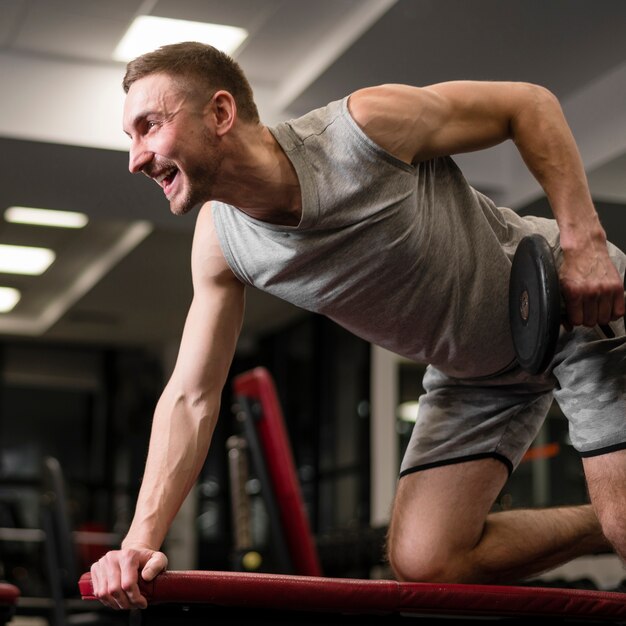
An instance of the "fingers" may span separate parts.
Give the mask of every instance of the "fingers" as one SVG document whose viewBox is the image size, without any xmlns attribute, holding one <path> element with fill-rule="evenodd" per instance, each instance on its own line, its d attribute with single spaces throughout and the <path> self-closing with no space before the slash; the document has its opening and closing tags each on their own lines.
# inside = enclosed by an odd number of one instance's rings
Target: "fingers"
<svg viewBox="0 0 626 626">
<path fill-rule="evenodd" d="M 94 594 L 103 604 L 112 609 L 119 609 L 123 608 L 115 597 L 120 595 L 119 577 L 114 569 L 107 575 L 102 558 L 101 561 L 92 565 L 91 570 L 92 586 Z"/>
<path fill-rule="evenodd" d="M 622 288 L 620 288 L 620 292 L 615 295 L 612 305 L 612 315 L 611 320 L 615 321 L 620 318 L 625 316 L 626 312 L 626 300 L 624 292 Z"/>
<path fill-rule="evenodd" d="M 156 576 L 167 568 L 168 562 L 166 555 L 160 552 L 155 552 L 148 561 L 141 572 L 142 580 L 149 581 L 153 580 Z"/>
<path fill-rule="evenodd" d="M 612 319 L 613 315 L 613 298 L 611 294 L 607 294 L 606 296 L 600 298 L 597 304 L 597 324 L 604 325 L 608 324 Z"/>
<path fill-rule="evenodd" d="M 582 325 L 584 317 L 583 312 L 583 299 L 574 295 L 568 294 L 567 290 L 563 287 L 563 297 L 565 301 L 567 317 L 566 329 L 571 330 L 576 326 Z"/>
<path fill-rule="evenodd" d="M 123 549 L 109 552 L 97 562 L 91 566 L 91 576 L 94 595 L 105 605 L 116 610 L 122 609 L 147 608 L 147 600 L 142 594 L 138 584 L 140 570 L 145 580 L 151 580 L 167 566 L 167 559 L 164 554 L 148 550 Z M 150 578 L 143 575 L 147 567 Z"/>
<path fill-rule="evenodd" d="M 570 331 L 572 327 L 583 325 L 587 327 L 603 326 L 624 316 L 624 289 L 619 274 L 607 254 L 604 259 L 600 260 L 596 257 L 592 266 L 584 265 L 580 262 L 568 263 L 566 258 L 562 266 L 560 274 L 563 298 L 566 306 L 567 318 L 566 328 Z"/>
<path fill-rule="evenodd" d="M 590 327 L 594 326 L 598 323 L 599 303 L 599 298 L 595 295 L 590 295 L 583 299 L 583 325 Z"/>
<path fill-rule="evenodd" d="M 126 595 L 125 599 L 128 604 L 128 608 L 147 608 L 147 599 L 141 594 L 138 583 L 138 570 L 134 569 L 130 570 L 123 570 L 121 578 L 121 590 Z"/>
<path fill-rule="evenodd" d="M 607 294 L 600 296 L 593 294 L 582 297 L 571 297 L 566 301 L 567 317 L 568 324 L 565 326 L 569 330 L 576 326 L 580 326 L 593 327 L 597 325 L 606 325 L 612 320 L 617 319 L 614 313 L 613 298 L 612 294 Z"/>
<path fill-rule="evenodd" d="M 566 328 L 570 330 L 575 326 L 580 326 L 593 327 L 597 325 L 603 326 L 624 316 L 624 298 L 623 289 L 620 289 L 617 296 L 614 291 L 609 291 L 598 294 L 593 293 L 582 296 L 565 296 L 566 300 L 567 320 Z"/>
</svg>

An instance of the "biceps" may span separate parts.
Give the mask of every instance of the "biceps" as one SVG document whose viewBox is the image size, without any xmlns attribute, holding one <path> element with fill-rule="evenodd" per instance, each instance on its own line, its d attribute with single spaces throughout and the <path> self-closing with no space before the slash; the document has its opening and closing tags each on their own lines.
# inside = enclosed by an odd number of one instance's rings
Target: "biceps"
<svg viewBox="0 0 626 626">
<path fill-rule="evenodd" d="M 244 287 L 238 283 L 195 294 L 186 320 L 175 370 L 176 376 L 184 388 L 202 394 L 211 391 L 221 393 L 233 358 L 241 328 L 244 310 Z"/>
</svg>

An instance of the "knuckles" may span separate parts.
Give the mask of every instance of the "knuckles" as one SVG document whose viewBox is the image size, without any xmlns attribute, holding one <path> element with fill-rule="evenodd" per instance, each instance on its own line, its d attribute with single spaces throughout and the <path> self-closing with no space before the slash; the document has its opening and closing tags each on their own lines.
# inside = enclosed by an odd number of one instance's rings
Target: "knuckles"
<svg viewBox="0 0 626 626">
<path fill-rule="evenodd" d="M 98 598 L 105 605 L 115 609 L 126 608 L 137 606 L 141 607 L 143 603 L 134 601 L 138 572 L 141 562 L 141 552 L 134 549 L 111 550 L 91 566 L 93 589 L 94 596 Z"/>
</svg>

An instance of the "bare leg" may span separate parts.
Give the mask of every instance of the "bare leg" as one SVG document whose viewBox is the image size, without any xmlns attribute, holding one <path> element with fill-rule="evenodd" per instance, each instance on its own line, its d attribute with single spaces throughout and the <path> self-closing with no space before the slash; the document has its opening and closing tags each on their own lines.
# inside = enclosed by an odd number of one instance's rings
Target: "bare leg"
<svg viewBox="0 0 626 626">
<path fill-rule="evenodd" d="M 485 581 L 510 582 L 538 574 L 579 556 L 610 550 L 611 546 L 604 536 L 591 505 L 507 511 L 489 515 L 486 521 L 484 534 L 476 549 L 480 567 Z"/>
<path fill-rule="evenodd" d="M 591 500 L 606 537 L 610 540 L 615 550 L 622 560 L 626 562 L 626 450 L 621 450 L 598 456 L 584 458 L 583 463 L 589 492 Z"/>
<path fill-rule="evenodd" d="M 488 583 L 513 582 L 539 573 L 581 555 L 606 550 L 608 546 L 591 506 L 530 510 L 515 510 L 490 514 L 493 503 L 507 479 L 506 467 L 495 459 L 485 459 L 429 469 L 405 476 L 399 483 L 388 540 L 388 557 L 395 575 L 401 580 Z"/>
</svg>

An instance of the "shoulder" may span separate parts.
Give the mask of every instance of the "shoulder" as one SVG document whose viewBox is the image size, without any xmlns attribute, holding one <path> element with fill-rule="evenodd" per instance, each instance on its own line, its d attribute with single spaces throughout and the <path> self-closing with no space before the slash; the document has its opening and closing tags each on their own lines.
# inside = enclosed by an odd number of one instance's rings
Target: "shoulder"
<svg viewBox="0 0 626 626">
<path fill-rule="evenodd" d="M 231 280 L 239 282 L 232 271 L 225 258 L 215 226 L 212 203 L 207 201 L 200 209 L 198 214 L 193 237 L 192 256 L 192 270 L 193 278 L 195 286 L 207 282 L 227 282 Z"/>
<path fill-rule="evenodd" d="M 351 115 L 359 125 L 365 125 L 374 122 L 382 122 L 394 119 L 399 115 L 415 114 L 429 100 L 433 98 L 432 92 L 427 88 L 391 83 L 361 89 L 350 94 L 348 101 L 348 107 Z"/>
<path fill-rule="evenodd" d="M 213 215 L 213 211 L 212 202 L 206 202 L 199 209 L 194 230 L 193 247 L 194 251 L 209 242 L 213 241 L 217 241 L 217 237 Z"/>
<path fill-rule="evenodd" d="M 437 96 L 430 89 L 400 84 L 385 84 L 358 90 L 350 95 L 348 101 L 348 110 L 354 121 L 370 139 L 401 160 L 411 164 L 415 151 L 407 139 L 416 135 L 423 136 L 429 126 L 433 127 L 437 122 L 432 114 Z"/>
</svg>

